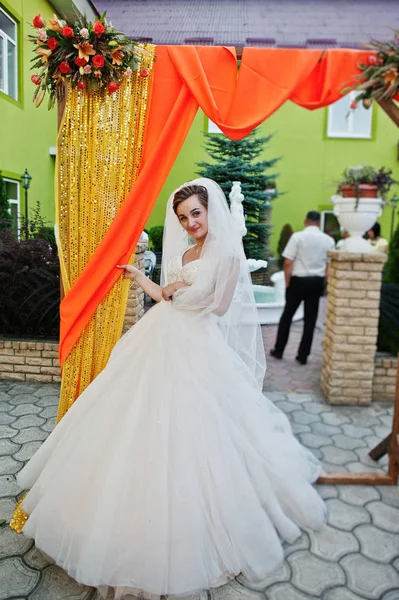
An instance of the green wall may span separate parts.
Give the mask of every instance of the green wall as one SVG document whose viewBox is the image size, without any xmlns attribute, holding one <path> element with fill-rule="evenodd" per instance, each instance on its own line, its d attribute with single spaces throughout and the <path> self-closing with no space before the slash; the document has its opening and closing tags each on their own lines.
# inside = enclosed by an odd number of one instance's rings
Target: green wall
<svg viewBox="0 0 399 600">
<path fill-rule="evenodd" d="M 38 12 L 46 19 L 52 16 L 54 10 L 47 0 L 0 0 L 0 6 L 8 12 L 19 24 L 19 39 L 18 50 L 20 54 L 19 79 L 19 101 L 12 100 L 0 91 L 0 168 L 5 176 L 18 180 L 26 167 L 32 177 L 29 193 L 29 208 L 35 208 L 37 199 L 41 202 L 41 214 L 52 223 L 54 222 L 54 157 L 49 155 L 49 147 L 55 146 L 57 130 L 57 110 L 48 111 L 46 98 L 40 107 L 36 108 L 32 101 L 34 86 L 30 80 L 32 74 L 30 61 L 32 57 L 32 44 L 28 42 L 27 37 L 33 30 L 29 24 Z M 24 212 L 24 196 L 22 186 L 20 193 L 22 215 Z"/>
<path fill-rule="evenodd" d="M 197 177 L 195 163 L 206 158 L 206 153 L 202 146 L 204 140 L 203 134 L 205 119 L 202 111 L 198 111 L 192 126 L 181 150 L 172 168 L 146 226 L 147 229 L 155 225 L 160 225 L 164 223 L 166 205 L 169 195 L 183 183 Z"/>
<path fill-rule="evenodd" d="M 301 229 L 306 212 L 312 209 L 323 210 L 332 209 L 330 198 L 335 192 L 335 183 L 346 166 L 365 164 L 371 164 L 377 167 L 386 166 L 394 170 L 394 177 L 399 179 L 399 164 L 397 160 L 397 147 L 398 137 L 397 128 L 378 106 L 373 107 L 373 136 L 372 140 L 346 139 L 327 139 L 326 134 L 327 109 L 309 111 L 288 102 L 258 128 L 261 134 L 275 133 L 274 137 L 265 149 L 265 158 L 282 157 L 275 169 L 280 175 L 277 181 L 279 191 L 284 193 L 273 203 L 271 248 L 275 251 L 282 226 L 289 222 L 295 230 Z M 205 118 L 203 112 L 199 111 L 187 138 L 166 182 L 147 225 L 149 227 L 163 223 L 166 201 L 170 193 L 181 184 L 196 176 L 196 162 L 205 158 L 206 154 L 203 148 Z M 388 238 L 390 230 L 390 209 L 385 209 L 380 220 L 383 235 Z"/>
</svg>

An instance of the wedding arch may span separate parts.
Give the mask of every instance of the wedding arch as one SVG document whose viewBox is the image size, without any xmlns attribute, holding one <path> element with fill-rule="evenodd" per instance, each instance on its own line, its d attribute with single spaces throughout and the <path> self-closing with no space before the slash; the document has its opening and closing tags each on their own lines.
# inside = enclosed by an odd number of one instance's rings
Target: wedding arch
<svg viewBox="0 0 399 600">
<path fill-rule="evenodd" d="M 317 50 L 262 48 L 244 48 L 238 65 L 236 48 L 206 46 L 152 46 L 156 60 L 150 55 L 143 57 L 142 69 L 125 79 L 117 91 L 109 94 L 105 91 L 90 95 L 68 84 L 64 101 L 59 103 L 59 132 L 57 144 L 57 220 L 62 280 L 65 292 L 60 308 L 61 322 L 59 351 L 62 368 L 62 383 L 58 419 L 62 417 L 80 394 L 105 365 L 122 329 L 122 320 L 127 298 L 127 287 L 115 265 L 131 261 L 140 235 L 199 108 L 231 139 L 243 138 L 288 100 L 311 111 L 326 106 L 338 100 L 359 74 L 361 63 L 367 63 L 371 51 L 345 49 Z M 372 483 L 396 483 L 398 474 L 399 394 L 398 385 L 393 430 L 396 451 L 390 455 L 389 475 L 379 474 L 368 481 L 363 474 L 328 474 L 321 482 Z"/>
</svg>

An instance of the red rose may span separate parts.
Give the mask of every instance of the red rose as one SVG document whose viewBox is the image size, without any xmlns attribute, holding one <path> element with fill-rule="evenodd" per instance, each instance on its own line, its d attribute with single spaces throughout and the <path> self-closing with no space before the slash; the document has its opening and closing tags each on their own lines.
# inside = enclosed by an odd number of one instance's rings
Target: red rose
<svg viewBox="0 0 399 600">
<path fill-rule="evenodd" d="M 120 85 L 116 82 L 110 82 L 107 87 L 108 92 L 111 93 L 115 92 L 119 89 Z"/>
<path fill-rule="evenodd" d="M 34 74 L 31 77 L 31 81 L 36 85 L 40 85 L 41 83 L 41 79 L 38 75 Z"/>
<path fill-rule="evenodd" d="M 54 50 L 58 47 L 58 43 L 55 37 L 50 37 L 47 42 L 48 47 L 52 50 Z"/>
<path fill-rule="evenodd" d="M 372 55 L 371 54 L 368 58 L 368 64 L 371 65 L 376 63 L 377 61 L 377 60 L 376 56 Z"/>
<path fill-rule="evenodd" d="M 66 61 L 62 61 L 59 66 L 59 69 L 61 73 L 66 74 L 70 72 L 71 70 L 71 68 L 68 62 Z"/>
<path fill-rule="evenodd" d="M 43 18 L 42 18 L 40 14 L 39 14 L 35 16 L 32 22 L 33 26 L 36 28 L 41 28 L 45 26 L 45 22 Z"/>
<path fill-rule="evenodd" d="M 375 64 L 378 66 L 381 66 L 383 63 L 384 62 L 383 59 L 379 58 L 381 59 L 377 59 Z"/>
<path fill-rule="evenodd" d="M 141 77 L 145 78 L 148 77 L 149 73 L 148 70 L 144 69 L 143 69 L 140 74 L 141 76 Z"/>
<path fill-rule="evenodd" d="M 77 57 L 74 61 L 75 64 L 80 67 L 84 67 L 87 63 L 87 61 L 83 58 L 81 58 Z"/>
<path fill-rule="evenodd" d="M 72 28 L 68 26 L 64 26 L 62 30 L 62 35 L 65 37 L 72 37 L 74 36 L 74 32 Z"/>
<path fill-rule="evenodd" d="M 105 32 L 105 28 L 101 21 L 95 21 L 95 22 L 93 25 L 93 30 L 98 37 L 102 37 L 100 36 Z"/>
<path fill-rule="evenodd" d="M 85 85 L 83 81 L 79 81 L 77 85 L 77 87 L 79 90 L 83 90 L 85 87 Z"/>
<path fill-rule="evenodd" d="M 105 59 L 104 61 L 104 56 L 99 54 L 97 54 L 93 56 L 92 61 L 93 65 L 97 68 L 102 68 L 104 65 Z"/>
<path fill-rule="evenodd" d="M 350 105 L 350 109 L 354 109 L 353 110 L 357 108 L 357 106 L 358 102 L 355 100 L 353 101 L 352 101 Z"/>
</svg>

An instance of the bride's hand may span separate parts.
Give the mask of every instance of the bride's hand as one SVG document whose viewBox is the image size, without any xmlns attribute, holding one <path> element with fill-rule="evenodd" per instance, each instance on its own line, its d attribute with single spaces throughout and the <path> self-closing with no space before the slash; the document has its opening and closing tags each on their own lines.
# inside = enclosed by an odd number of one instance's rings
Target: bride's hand
<svg viewBox="0 0 399 600">
<path fill-rule="evenodd" d="M 188 285 L 184 282 L 179 282 L 179 281 L 168 285 L 162 288 L 162 298 L 166 301 L 172 301 L 173 299 L 173 295 L 177 290 L 187 286 Z"/>
<path fill-rule="evenodd" d="M 116 267 L 120 269 L 124 269 L 124 278 L 127 278 L 133 281 L 142 272 L 134 266 L 132 265 L 126 264 L 124 265 L 116 265 Z"/>
<path fill-rule="evenodd" d="M 176 290 L 176 287 L 174 283 L 172 283 L 162 288 L 162 296 L 163 300 L 167 301 L 171 301 Z"/>
</svg>

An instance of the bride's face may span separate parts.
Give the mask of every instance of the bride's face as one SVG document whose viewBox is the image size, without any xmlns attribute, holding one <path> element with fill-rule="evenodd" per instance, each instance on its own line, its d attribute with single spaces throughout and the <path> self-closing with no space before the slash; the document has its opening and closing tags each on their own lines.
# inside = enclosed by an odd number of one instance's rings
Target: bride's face
<svg viewBox="0 0 399 600">
<path fill-rule="evenodd" d="M 197 195 L 193 195 L 186 200 L 180 203 L 177 208 L 177 216 L 182 226 L 196 241 L 205 238 L 208 232 L 208 223 L 207 210 L 200 201 Z"/>
</svg>

